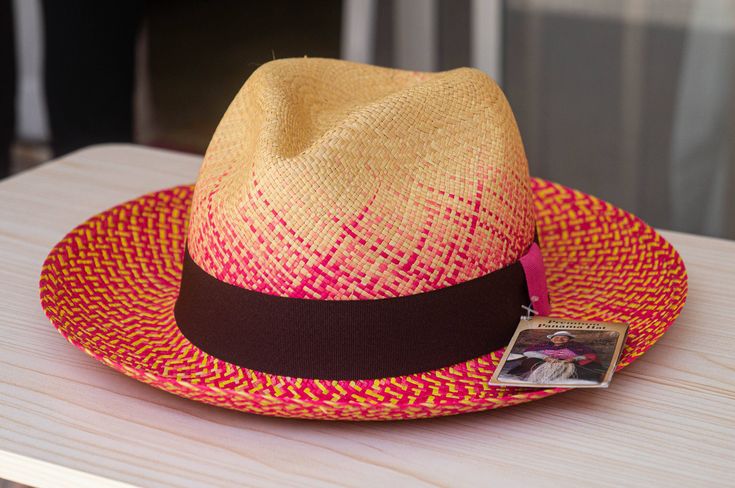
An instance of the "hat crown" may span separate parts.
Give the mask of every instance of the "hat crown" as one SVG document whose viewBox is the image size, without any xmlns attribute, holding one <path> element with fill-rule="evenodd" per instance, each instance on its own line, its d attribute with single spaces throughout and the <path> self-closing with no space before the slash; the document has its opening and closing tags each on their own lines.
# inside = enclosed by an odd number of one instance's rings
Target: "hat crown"
<svg viewBox="0 0 735 488">
<path fill-rule="evenodd" d="M 465 68 L 439 73 L 417 73 L 332 60 L 303 58 L 269 62 L 254 72 L 234 99 L 215 132 L 202 164 L 191 208 L 188 239 L 190 256 L 203 270 L 222 281 L 251 290 L 279 296 L 335 300 L 381 298 L 410 295 L 450 286 L 490 273 L 518 260 L 532 242 L 534 231 L 533 208 L 527 162 L 513 114 L 500 88 L 482 71 Z"/>
</svg>

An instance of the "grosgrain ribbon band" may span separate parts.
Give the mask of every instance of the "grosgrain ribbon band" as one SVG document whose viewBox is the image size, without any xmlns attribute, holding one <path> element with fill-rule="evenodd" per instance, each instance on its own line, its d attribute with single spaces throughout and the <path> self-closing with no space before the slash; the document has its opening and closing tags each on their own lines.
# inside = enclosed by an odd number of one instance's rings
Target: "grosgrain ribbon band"
<svg viewBox="0 0 735 488">
<path fill-rule="evenodd" d="M 535 242 L 521 260 L 485 276 L 434 291 L 396 298 L 368 300 L 315 300 L 275 296 L 244 289 L 218 280 L 201 269 L 186 251 L 179 295 L 174 312 L 177 324 L 184 336 L 203 351 L 228 362 L 262 372 L 295 377 L 342 380 L 379 378 L 405 375 L 442 368 L 484 355 L 507 345 L 522 314 L 521 306 L 530 304 L 530 296 L 540 297 L 533 303 L 537 311 L 547 314 L 548 302 L 540 252 Z M 525 269 L 530 280 L 527 285 Z"/>
</svg>

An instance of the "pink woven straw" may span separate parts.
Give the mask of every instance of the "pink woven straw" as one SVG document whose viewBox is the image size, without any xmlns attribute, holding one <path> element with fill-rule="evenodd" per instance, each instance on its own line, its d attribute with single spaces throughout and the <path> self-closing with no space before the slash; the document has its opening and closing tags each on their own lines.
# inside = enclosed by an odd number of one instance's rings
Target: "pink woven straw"
<svg viewBox="0 0 735 488">
<path fill-rule="evenodd" d="M 188 247 L 194 262 L 220 281 L 272 295 L 329 300 L 387 298 L 425 292 L 477 278 L 517 261 L 533 241 L 534 221 L 527 161 L 513 114 L 500 88 L 483 72 L 466 68 L 430 75 L 331 60 L 303 59 L 271 62 L 257 69 L 234 99 L 212 139 L 201 168 L 192 203 Z"/>
<path fill-rule="evenodd" d="M 487 384 L 504 350 L 500 350 L 461 364 L 409 376 L 357 381 L 322 381 L 271 375 L 226 363 L 192 346 L 177 329 L 172 312 L 178 291 L 187 215 L 193 188 L 181 187 L 149 194 L 96 216 L 70 233 L 52 251 L 44 264 L 41 280 L 41 300 L 46 314 L 62 335 L 84 352 L 125 374 L 163 390 L 209 404 L 259 414 L 320 419 L 367 420 L 404 419 L 456 414 L 496 408 L 536 400 L 565 390 L 561 389 L 534 389 L 495 387 Z M 686 269 L 676 251 L 651 228 L 632 215 L 596 198 L 541 180 L 532 180 L 540 236 L 552 305 L 551 314 L 556 317 L 631 323 L 630 333 L 618 369 L 625 367 L 649 349 L 679 315 L 687 293 Z"/>
<path fill-rule="evenodd" d="M 104 363 L 136 379 L 181 396 L 219 406 L 260 414 L 323 419 L 372 420 L 417 418 L 497 408 L 545 397 L 564 390 L 495 387 L 488 384 L 503 350 L 439 369 L 404 376 L 363 380 L 324 380 L 273 375 L 224 362 L 195 347 L 179 332 L 173 315 L 186 245 L 198 266 L 221 281 L 267 294 L 325 300 L 348 300 L 398 297 L 450 286 L 494 271 L 520 259 L 538 234 L 546 275 L 525 264 L 539 306 L 547 306 L 542 284 L 545 277 L 551 301 L 550 315 L 562 318 L 630 323 L 630 333 L 618 368 L 628 365 L 654 344 L 679 314 L 687 294 L 686 272 L 680 256 L 663 238 L 636 217 L 591 196 L 530 176 L 515 120 L 500 89 L 482 73 L 467 69 L 435 74 L 410 73 L 333 60 L 282 60 L 262 67 L 248 81 L 225 114 L 207 152 L 196 187 L 185 186 L 148 194 L 99 214 L 72 231 L 49 254 L 41 275 L 41 302 L 50 321 L 73 344 Z"/>
</svg>

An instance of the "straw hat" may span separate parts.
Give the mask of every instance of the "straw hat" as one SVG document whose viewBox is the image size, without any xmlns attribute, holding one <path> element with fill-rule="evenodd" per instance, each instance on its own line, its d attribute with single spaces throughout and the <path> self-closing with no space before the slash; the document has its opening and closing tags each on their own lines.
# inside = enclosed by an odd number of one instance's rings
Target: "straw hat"
<svg viewBox="0 0 735 488">
<path fill-rule="evenodd" d="M 499 87 L 479 70 L 460 69 L 439 73 L 416 73 L 324 59 L 287 59 L 264 64 L 245 83 L 221 121 L 207 151 L 196 184 L 158 191 L 119 205 L 79 225 L 51 250 L 41 273 L 41 303 L 52 324 L 75 346 L 124 374 L 183 397 L 233 409 L 276 416 L 358 420 L 401 419 L 454 414 L 514 405 L 564 390 L 493 387 L 488 382 L 527 304 L 533 302 L 537 311 L 557 317 L 631 323 L 621 368 L 645 352 L 677 317 L 685 301 L 687 286 L 684 265 L 676 251 L 656 232 L 634 216 L 596 198 L 545 180 L 530 178 L 522 142 L 511 110 Z"/>
<path fill-rule="evenodd" d="M 575 338 L 576 336 L 567 331 L 558 331 L 546 336 L 548 337 L 546 338 L 550 339 L 554 337 L 562 336 L 570 338 Z"/>
</svg>

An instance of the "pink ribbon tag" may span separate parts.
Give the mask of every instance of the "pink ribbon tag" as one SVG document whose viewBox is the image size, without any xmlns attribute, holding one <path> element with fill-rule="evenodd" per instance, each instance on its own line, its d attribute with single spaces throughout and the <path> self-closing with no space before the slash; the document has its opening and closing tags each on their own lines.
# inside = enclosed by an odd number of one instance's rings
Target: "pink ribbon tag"
<svg viewBox="0 0 735 488">
<path fill-rule="evenodd" d="M 543 316 L 547 316 L 551 313 L 548 291 L 545 276 L 545 270 L 542 255 L 539 246 L 534 242 L 525 255 L 520 258 L 520 262 L 522 266 L 526 279 L 527 285 L 532 307 L 537 314 Z"/>
</svg>

